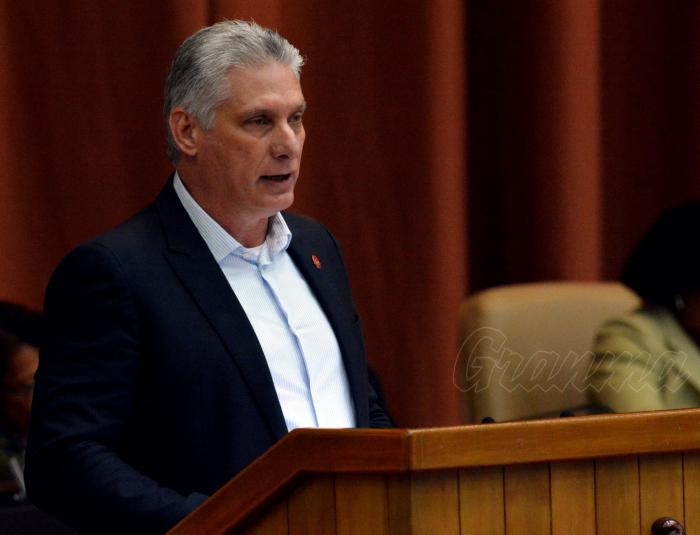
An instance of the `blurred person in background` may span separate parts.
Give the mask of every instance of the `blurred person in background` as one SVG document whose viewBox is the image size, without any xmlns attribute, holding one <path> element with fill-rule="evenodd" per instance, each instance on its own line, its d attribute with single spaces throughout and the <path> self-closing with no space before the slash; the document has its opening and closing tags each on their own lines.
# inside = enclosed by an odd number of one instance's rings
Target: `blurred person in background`
<svg viewBox="0 0 700 535">
<path fill-rule="evenodd" d="M 641 308 L 626 315 L 606 322 L 597 334 L 594 346 L 594 357 L 590 380 L 590 392 L 594 403 L 605 406 L 614 412 L 629 412 L 700 407 L 700 200 L 669 210 L 652 227 L 633 251 L 623 270 L 621 281 L 639 295 L 643 302 Z"/>
<path fill-rule="evenodd" d="M 24 502 L 26 498 L 23 477 L 24 453 L 29 426 L 34 378 L 38 363 L 38 351 L 42 329 L 40 315 L 14 303 L 0 302 L 0 503 L 4 505 Z"/>
</svg>

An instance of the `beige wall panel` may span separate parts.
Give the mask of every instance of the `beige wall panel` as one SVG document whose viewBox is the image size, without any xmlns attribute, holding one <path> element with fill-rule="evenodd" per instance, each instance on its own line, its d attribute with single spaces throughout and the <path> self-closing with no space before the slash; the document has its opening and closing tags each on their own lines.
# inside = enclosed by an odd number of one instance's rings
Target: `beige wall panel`
<svg viewBox="0 0 700 535">
<path fill-rule="evenodd" d="M 289 535 L 336 535 L 334 476 L 326 475 L 317 475 L 311 477 L 290 495 L 288 503 Z"/>
<path fill-rule="evenodd" d="M 590 535 L 595 533 L 596 525 L 595 502 L 595 469 L 593 461 L 583 461 L 579 462 L 560 462 L 552 463 L 550 467 L 551 500 L 552 508 L 552 535 Z"/>
<path fill-rule="evenodd" d="M 641 516 L 641 532 L 646 535 L 649 531 L 654 521 L 661 517 L 672 517 L 684 524 L 683 483 L 683 460 L 681 454 L 644 456 L 639 459 Z"/>
<path fill-rule="evenodd" d="M 454 470 L 447 471 L 416 473 L 411 475 L 411 523 L 413 535 L 460 535 L 459 514 L 458 471 Z"/>
<path fill-rule="evenodd" d="M 597 535 L 608 535 L 633 534 L 640 533 L 639 473 L 638 457 L 637 456 L 598 460 L 595 463 L 595 487 L 596 501 Z"/>
<path fill-rule="evenodd" d="M 551 533 L 551 508 L 550 497 L 549 464 L 537 464 L 533 465 L 511 466 L 505 467 L 504 475 L 505 485 L 505 513 L 506 534 L 511 535 L 545 535 Z"/>
<path fill-rule="evenodd" d="M 503 467 L 486 467 L 459 471 L 459 488 L 461 535 L 505 535 Z"/>
<path fill-rule="evenodd" d="M 384 535 L 389 533 L 387 485 L 385 475 L 342 474 L 335 477 L 336 522 L 338 535 Z"/>
</svg>

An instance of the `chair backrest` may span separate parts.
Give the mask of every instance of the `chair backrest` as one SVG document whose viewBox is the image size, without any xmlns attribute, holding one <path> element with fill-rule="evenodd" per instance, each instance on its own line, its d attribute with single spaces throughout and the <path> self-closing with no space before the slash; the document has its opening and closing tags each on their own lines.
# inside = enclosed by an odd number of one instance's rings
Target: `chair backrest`
<svg viewBox="0 0 700 535">
<path fill-rule="evenodd" d="M 619 283 L 550 282 L 505 286 L 482 291 L 465 300 L 461 310 L 461 337 L 462 343 L 455 368 L 455 383 L 465 394 L 465 421 L 477 422 L 488 416 L 500 421 L 556 416 L 565 409 L 574 411 L 589 406 L 585 385 L 592 354 L 591 349 L 595 333 L 606 319 L 629 311 L 640 305 L 638 296 Z"/>
</svg>

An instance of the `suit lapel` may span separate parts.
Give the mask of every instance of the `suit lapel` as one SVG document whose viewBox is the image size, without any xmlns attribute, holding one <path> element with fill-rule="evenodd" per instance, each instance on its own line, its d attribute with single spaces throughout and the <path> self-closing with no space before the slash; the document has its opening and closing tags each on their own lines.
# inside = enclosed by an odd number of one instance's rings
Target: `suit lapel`
<svg viewBox="0 0 700 535">
<path fill-rule="evenodd" d="M 287 252 L 305 279 L 322 308 L 332 327 L 340 348 L 350 389 L 353 398 L 357 427 L 369 427 L 369 413 L 367 401 L 367 379 L 364 364 L 364 351 L 360 337 L 352 330 L 360 328 L 354 324 L 355 318 L 349 316 L 355 312 L 352 306 L 345 298 L 346 292 L 338 290 L 339 277 L 346 278 L 343 266 L 324 264 L 340 260 L 337 251 L 329 248 L 330 239 L 324 241 L 327 246 L 311 242 L 306 235 L 295 226 L 293 217 L 285 213 L 285 219 L 290 227 L 293 237 Z M 319 263 L 320 268 L 315 264 L 314 256 Z"/>
<path fill-rule="evenodd" d="M 282 438 L 287 432 L 285 421 L 266 360 L 254 331 L 243 309 L 214 258 L 181 204 L 170 181 L 158 198 L 156 203 L 166 237 L 167 245 L 166 258 L 182 283 L 218 334 L 242 375 L 276 439 Z"/>
</svg>

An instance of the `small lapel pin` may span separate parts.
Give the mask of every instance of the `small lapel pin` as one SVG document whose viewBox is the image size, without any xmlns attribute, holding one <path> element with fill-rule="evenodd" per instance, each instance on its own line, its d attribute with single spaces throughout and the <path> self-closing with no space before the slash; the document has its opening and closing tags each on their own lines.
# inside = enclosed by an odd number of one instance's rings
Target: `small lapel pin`
<svg viewBox="0 0 700 535">
<path fill-rule="evenodd" d="M 316 255 L 312 255 L 311 258 L 313 263 L 316 268 L 320 270 L 322 265 L 319 259 Z"/>
</svg>

